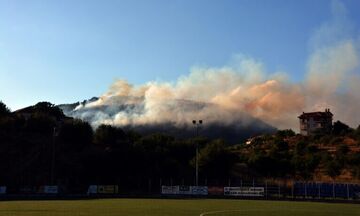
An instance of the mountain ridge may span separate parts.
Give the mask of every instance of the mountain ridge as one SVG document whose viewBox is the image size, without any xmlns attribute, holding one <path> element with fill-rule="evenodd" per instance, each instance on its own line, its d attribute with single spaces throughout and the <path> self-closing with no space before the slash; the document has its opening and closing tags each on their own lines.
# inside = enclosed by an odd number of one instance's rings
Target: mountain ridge
<svg viewBox="0 0 360 216">
<path fill-rule="evenodd" d="M 134 130 L 143 134 L 158 133 L 163 133 L 171 135 L 178 138 L 187 138 L 195 136 L 195 127 L 192 123 L 192 119 L 185 121 L 181 121 L 171 120 L 147 123 L 135 123 L 130 121 L 128 124 L 118 124 L 114 121 L 118 118 L 117 115 L 141 115 L 146 111 L 141 98 L 132 98 L 131 103 L 126 103 L 129 98 L 123 97 L 122 98 L 116 97 L 117 102 L 106 104 L 101 104 L 101 98 L 93 97 L 91 99 L 69 104 L 56 105 L 63 110 L 65 115 L 76 118 L 79 118 L 92 124 L 94 128 L 103 123 L 118 126 L 126 130 Z M 261 120 L 239 111 L 234 118 L 234 120 L 228 121 L 213 121 L 204 119 L 199 131 L 199 135 L 214 139 L 220 138 L 231 144 L 239 143 L 251 137 L 263 134 L 271 134 L 277 131 L 277 129 Z M 195 110 L 210 109 L 218 109 L 215 104 L 204 103 L 181 99 L 168 102 L 167 106 L 173 106 L 182 111 L 187 112 L 191 112 Z M 96 122 L 102 118 L 111 120 L 102 122 Z"/>
</svg>

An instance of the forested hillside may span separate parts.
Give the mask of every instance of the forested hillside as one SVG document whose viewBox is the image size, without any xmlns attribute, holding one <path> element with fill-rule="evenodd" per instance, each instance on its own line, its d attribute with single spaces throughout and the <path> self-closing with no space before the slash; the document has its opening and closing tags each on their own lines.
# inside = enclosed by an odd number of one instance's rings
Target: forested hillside
<svg viewBox="0 0 360 216">
<path fill-rule="evenodd" d="M 199 157 L 200 179 L 257 178 L 316 180 L 334 180 L 355 181 L 360 178 L 360 127 L 353 129 L 340 122 L 336 122 L 331 134 L 306 137 L 295 134 L 292 130 L 279 131 L 271 135 L 256 136 L 248 144 L 242 143 L 231 145 L 220 139 L 212 140 L 201 136 L 185 139 L 176 138 L 167 134 L 154 133 L 145 135 L 133 130 L 126 130 L 108 125 L 101 125 L 94 130 L 88 123 L 81 120 L 66 117 L 59 108 L 50 103 L 42 102 L 30 107 L 12 113 L 4 104 L 0 102 L 0 171 L 0 185 L 11 185 L 9 186 L 55 184 L 64 185 L 73 190 L 93 184 L 114 184 L 131 185 L 142 179 L 184 179 L 190 181 L 194 180 L 195 150 L 196 143 L 200 146 Z"/>
</svg>

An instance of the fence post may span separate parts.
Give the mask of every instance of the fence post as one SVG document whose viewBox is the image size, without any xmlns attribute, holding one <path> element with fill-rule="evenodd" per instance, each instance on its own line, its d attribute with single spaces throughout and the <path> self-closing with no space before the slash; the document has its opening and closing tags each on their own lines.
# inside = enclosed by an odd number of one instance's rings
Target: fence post
<svg viewBox="0 0 360 216">
<path fill-rule="evenodd" d="M 148 183 L 148 191 L 150 195 L 151 193 L 151 178 L 149 178 Z"/>
<path fill-rule="evenodd" d="M 333 199 L 335 199 L 335 182 L 333 180 Z"/>
<path fill-rule="evenodd" d="M 318 198 L 321 199 L 321 183 L 318 183 Z"/>
<path fill-rule="evenodd" d="M 266 200 L 268 195 L 267 192 L 267 181 L 265 179 L 265 194 Z"/>
<path fill-rule="evenodd" d="M 347 184 L 347 197 L 349 201 L 350 199 L 349 186 L 348 182 Z"/>
<path fill-rule="evenodd" d="M 162 178 L 159 179 L 160 189 L 160 195 L 162 192 Z"/>
<path fill-rule="evenodd" d="M 280 194 L 280 183 L 278 183 L 278 193 L 279 199 L 281 197 Z"/>
</svg>

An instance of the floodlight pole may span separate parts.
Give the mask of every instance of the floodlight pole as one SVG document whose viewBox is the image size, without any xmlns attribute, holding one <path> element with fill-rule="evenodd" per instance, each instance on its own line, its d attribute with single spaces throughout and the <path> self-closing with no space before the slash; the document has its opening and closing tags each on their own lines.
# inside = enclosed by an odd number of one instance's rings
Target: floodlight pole
<svg viewBox="0 0 360 216">
<path fill-rule="evenodd" d="M 56 151 L 55 147 L 56 131 L 56 127 L 54 127 L 53 130 L 52 149 L 51 166 L 51 174 L 50 178 L 51 177 L 50 181 L 51 185 L 54 185 L 55 175 L 55 163 Z"/>
<path fill-rule="evenodd" d="M 195 175 L 196 186 L 198 186 L 199 178 L 198 174 L 199 170 L 198 158 L 199 146 L 198 142 L 196 142 L 196 154 L 195 158 L 196 162 L 195 161 L 196 165 L 196 172 L 195 170 L 196 174 Z M 199 128 L 201 124 L 202 126 L 203 121 L 201 120 L 195 121 L 197 120 L 192 120 L 194 126 L 195 124 L 196 136 L 197 138 L 199 134 Z"/>
</svg>

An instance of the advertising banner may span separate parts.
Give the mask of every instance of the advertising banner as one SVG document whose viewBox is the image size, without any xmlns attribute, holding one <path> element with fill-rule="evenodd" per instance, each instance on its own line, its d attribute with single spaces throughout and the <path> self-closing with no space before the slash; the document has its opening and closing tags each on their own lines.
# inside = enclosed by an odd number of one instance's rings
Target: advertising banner
<svg viewBox="0 0 360 216">
<path fill-rule="evenodd" d="M 179 194 L 179 186 L 162 186 L 162 188 L 161 193 L 164 194 L 168 195 Z"/>
<path fill-rule="evenodd" d="M 97 185 L 90 185 L 88 189 L 87 194 L 97 194 Z"/>
<path fill-rule="evenodd" d="M 222 187 L 208 187 L 208 194 L 211 195 L 224 195 L 224 188 Z"/>
<path fill-rule="evenodd" d="M 191 186 L 191 194 L 194 195 L 208 195 L 208 187 L 206 186 Z"/>
<path fill-rule="evenodd" d="M 20 193 L 27 194 L 34 194 L 40 192 L 38 188 L 35 186 L 23 186 L 25 187 L 21 187 L 19 190 Z"/>
<path fill-rule="evenodd" d="M 44 185 L 46 186 L 40 187 L 40 191 L 41 193 L 50 194 L 57 194 L 58 192 L 58 186 L 48 185 Z"/>
<path fill-rule="evenodd" d="M 114 194 L 118 193 L 118 185 L 97 185 L 97 193 L 100 194 Z"/>
<path fill-rule="evenodd" d="M 256 197 L 260 197 L 264 196 L 264 187 L 224 187 L 224 195 L 229 196 L 241 196 Z"/>
<path fill-rule="evenodd" d="M 6 186 L 0 186 L 0 194 L 6 194 L 6 190 L 7 190 Z"/>
<path fill-rule="evenodd" d="M 191 195 L 192 194 L 191 187 L 189 186 L 179 186 L 179 194 L 186 195 Z"/>
</svg>

